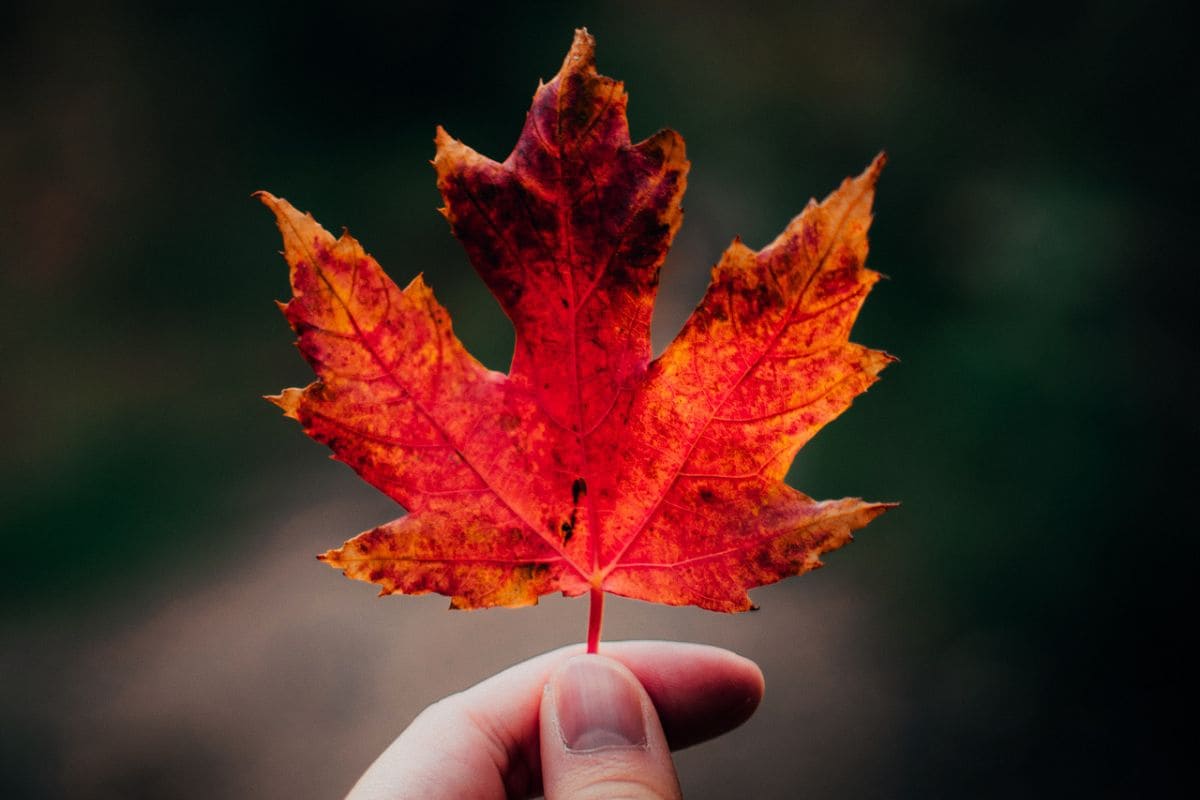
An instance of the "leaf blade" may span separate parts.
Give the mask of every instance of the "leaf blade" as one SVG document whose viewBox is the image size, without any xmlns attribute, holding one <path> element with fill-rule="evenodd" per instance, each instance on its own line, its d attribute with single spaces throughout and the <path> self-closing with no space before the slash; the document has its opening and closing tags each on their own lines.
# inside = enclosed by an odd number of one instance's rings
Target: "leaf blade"
<svg viewBox="0 0 1200 800">
<path fill-rule="evenodd" d="M 635 145 L 629 140 L 624 85 L 595 72 L 593 38 L 581 29 L 556 78 L 539 87 L 516 147 L 503 163 L 487 159 L 438 127 L 434 164 L 450 227 L 516 328 L 516 345 L 509 375 L 489 371 L 467 353 L 421 276 L 401 291 L 348 233 L 337 239 L 285 202 L 263 193 L 283 232 L 294 297 L 282 307 L 318 380 L 269 398 L 361 475 L 413 513 L 363 533 L 320 557 L 350 577 L 379 584 L 383 594 L 441 592 L 459 608 L 530 604 L 549 591 L 599 596 L 601 590 L 652 601 L 732 611 L 751 608 L 746 590 L 821 566 L 820 555 L 849 541 L 853 533 L 893 505 L 852 499 L 817 502 L 782 482 L 797 450 L 871 385 L 894 357 L 848 340 L 861 306 L 880 276 L 865 266 L 872 203 L 883 155 L 820 202 L 813 202 L 768 246 L 755 252 L 735 239 L 714 268 L 709 289 L 679 335 L 659 358 L 650 361 L 649 329 L 661 264 L 680 223 L 689 166 L 682 138 L 667 129 Z"/>
</svg>

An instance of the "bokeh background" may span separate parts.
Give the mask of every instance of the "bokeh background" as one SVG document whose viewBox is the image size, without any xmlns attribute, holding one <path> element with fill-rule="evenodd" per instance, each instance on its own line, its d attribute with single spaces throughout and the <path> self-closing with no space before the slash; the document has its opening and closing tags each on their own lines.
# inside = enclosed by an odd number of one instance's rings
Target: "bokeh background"
<svg viewBox="0 0 1200 800">
<path fill-rule="evenodd" d="M 493 368 L 506 367 L 512 332 L 439 217 L 430 158 L 435 123 L 498 159 L 512 148 L 537 79 L 554 75 L 578 25 L 597 35 L 600 71 L 626 80 L 635 138 L 669 125 L 684 134 L 693 164 L 684 225 L 666 265 L 655 342 L 668 342 L 702 292 L 708 269 L 735 233 L 761 247 L 804 205 L 887 149 L 869 263 L 889 276 L 868 302 L 854 337 L 903 359 L 799 455 L 790 480 L 813 496 L 902 500 L 817 573 L 755 591 L 758 614 L 730 616 L 611 600 L 605 637 L 679 638 L 729 646 L 761 662 L 769 685 L 764 707 L 742 730 L 678 756 L 689 798 L 971 797 L 1149 795 L 1169 788 L 1183 770 L 1192 564 L 1196 378 L 1193 166 L 1195 94 L 1181 83 L 1191 33 L 1174 7 L 1136 3 L 632 2 L 549 5 L 234 3 L 8 3 L 0 25 L 0 507 L 5 573 L 0 585 L 0 796 L 104 798 L 337 797 L 424 705 L 530 655 L 583 639 L 587 602 L 549 597 L 536 610 L 447 613 L 443 597 L 385 599 L 314 562 L 312 555 L 398 511 L 257 396 L 310 379 L 272 302 L 288 291 L 275 226 L 249 194 L 264 187 L 312 211 L 330 229 L 349 226 L 400 283 L 424 270 L 469 347 Z"/>
</svg>

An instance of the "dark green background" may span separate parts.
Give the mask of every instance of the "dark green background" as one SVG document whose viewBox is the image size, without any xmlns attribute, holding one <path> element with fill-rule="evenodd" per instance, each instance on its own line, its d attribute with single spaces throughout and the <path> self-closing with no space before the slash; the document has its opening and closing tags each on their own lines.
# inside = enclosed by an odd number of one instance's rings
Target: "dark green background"
<svg viewBox="0 0 1200 800">
<path fill-rule="evenodd" d="M 768 667 L 767 717 L 680 764 L 690 796 L 911 797 L 992 797 L 1154 793 L 1175 780 L 1184 731 L 1182 646 L 1196 626 L 1182 620 L 1192 562 L 1193 455 L 1197 444 L 1193 269 L 1195 92 L 1180 85 L 1190 33 L 1173 7 L 1127 3 L 673 3 L 508 6 L 270 3 L 18 5 L 0 23 L 0 420 L 0 525 L 3 535 L 0 791 L 4 796 L 195 797 L 245 793 L 326 796 L 347 786 L 419 705 L 544 648 L 581 638 L 585 606 L 568 603 L 561 630 L 549 625 L 547 609 L 448 616 L 436 600 L 381 600 L 310 562 L 311 554 L 396 512 L 256 396 L 310 380 L 271 301 L 287 292 L 276 229 L 249 193 L 261 187 L 287 197 L 335 231 L 346 224 L 401 284 L 423 270 L 468 346 L 492 368 L 506 367 L 512 332 L 440 219 L 430 160 L 435 123 L 497 159 L 511 149 L 538 77 L 552 77 L 579 24 L 597 35 L 600 71 L 626 80 L 635 139 L 668 125 L 684 134 L 692 164 L 684 225 L 666 265 L 655 343 L 662 348 L 701 293 L 710 266 L 733 235 L 765 245 L 794 213 L 886 148 L 869 264 L 891 277 L 869 299 L 854 338 L 902 357 L 873 390 L 799 454 L 792 482 L 815 497 L 859 496 L 903 501 L 818 574 L 755 593 L 765 612 L 737 618 L 614 603 L 612 635 L 688 636 L 738 646 Z M 510 632 L 476 660 L 470 639 L 446 647 L 463 658 L 446 684 L 427 678 L 437 664 L 397 678 L 416 693 L 361 746 L 340 748 L 338 731 L 386 700 L 387 686 L 366 690 L 347 708 L 335 700 L 382 646 L 422 654 L 422 631 L 502 621 Z M 275 703 L 261 714 L 304 734 L 286 757 L 264 761 L 273 733 L 238 699 L 262 696 L 227 659 L 234 652 L 310 654 L 261 673 Z M 316 678 L 302 670 L 322 653 L 328 628 L 305 629 L 305 604 L 324 591 L 346 592 L 348 614 L 373 616 Z M 238 691 L 180 679 L 156 659 L 184 634 L 174 608 L 224 645 L 188 656 L 198 676 L 226 667 Z M 812 664 L 841 664 L 819 685 L 789 665 L 822 624 L 836 629 L 837 654 L 811 653 Z M 219 587 L 259 583 L 267 601 L 221 609 Z M 262 549 L 299 518 L 321 535 L 278 550 Z M 294 571 L 273 583 L 255 571 L 280 552 L 296 555 Z M 230 710 L 199 728 L 186 708 Z M 790 622 L 769 616 L 772 601 L 804 611 Z M 268 637 L 264 620 L 296 614 Z M 416 614 L 402 638 L 387 625 Z M 129 709 L 171 698 L 161 713 Z M 859 703 L 887 709 L 876 725 Z M 301 709 L 326 687 L 329 702 Z"/>
</svg>

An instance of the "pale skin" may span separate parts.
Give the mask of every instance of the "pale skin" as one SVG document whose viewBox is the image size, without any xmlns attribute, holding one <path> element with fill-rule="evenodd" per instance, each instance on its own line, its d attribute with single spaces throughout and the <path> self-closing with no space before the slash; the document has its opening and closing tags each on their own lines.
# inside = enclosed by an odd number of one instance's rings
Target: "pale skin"
<svg viewBox="0 0 1200 800">
<path fill-rule="evenodd" d="M 525 798 L 544 793 L 548 800 L 597 800 L 618 797 L 630 800 L 677 800 L 681 795 L 670 751 L 704 741 L 740 725 L 753 713 L 763 695 L 763 674 L 753 662 L 726 650 L 708 646 L 668 642 L 605 642 L 600 655 L 583 655 L 580 647 L 564 648 L 520 663 L 462 692 L 440 700 L 422 712 L 365 773 L 351 791 L 348 800 L 440 800 Z"/>
</svg>

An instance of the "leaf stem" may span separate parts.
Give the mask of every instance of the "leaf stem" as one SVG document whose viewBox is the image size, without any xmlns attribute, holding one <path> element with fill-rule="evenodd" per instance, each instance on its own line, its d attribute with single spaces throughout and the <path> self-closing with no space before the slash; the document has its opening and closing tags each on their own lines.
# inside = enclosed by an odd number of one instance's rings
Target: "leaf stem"
<svg viewBox="0 0 1200 800">
<path fill-rule="evenodd" d="M 593 587 L 590 591 L 590 602 L 587 647 L 587 653 L 595 655 L 598 651 L 603 615 L 604 593 L 603 589 Z"/>
</svg>

